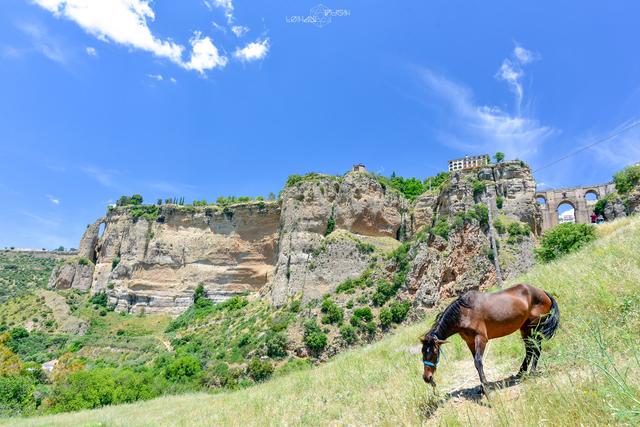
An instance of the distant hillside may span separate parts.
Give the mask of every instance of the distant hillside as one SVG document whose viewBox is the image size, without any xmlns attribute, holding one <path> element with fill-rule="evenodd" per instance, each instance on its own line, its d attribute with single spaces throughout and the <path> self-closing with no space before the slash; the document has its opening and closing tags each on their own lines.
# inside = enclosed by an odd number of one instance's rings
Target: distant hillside
<svg viewBox="0 0 640 427">
<path fill-rule="evenodd" d="M 539 265 L 512 283 L 527 282 L 548 290 L 557 298 L 562 314 L 562 327 L 553 340 L 545 344 L 541 364 L 541 375 L 528 379 L 522 384 L 496 390 L 492 395 L 490 403 L 476 394 L 477 376 L 467 349 L 459 338 L 452 338 L 436 375 L 440 393 L 436 395 L 422 382 L 418 338 L 433 319 L 401 329 L 377 343 L 345 352 L 323 365 L 283 375 L 265 383 L 239 391 L 167 397 L 145 402 L 40 418 L 6 420 L 4 425 L 45 426 L 95 425 L 121 426 L 269 425 L 417 425 L 421 424 L 474 425 L 638 425 L 640 421 L 640 283 L 640 217 L 615 221 L 598 228 L 601 238 L 578 252 L 546 265 Z M 485 364 L 489 380 L 503 379 L 516 371 L 524 355 L 518 334 L 490 343 Z"/>
</svg>

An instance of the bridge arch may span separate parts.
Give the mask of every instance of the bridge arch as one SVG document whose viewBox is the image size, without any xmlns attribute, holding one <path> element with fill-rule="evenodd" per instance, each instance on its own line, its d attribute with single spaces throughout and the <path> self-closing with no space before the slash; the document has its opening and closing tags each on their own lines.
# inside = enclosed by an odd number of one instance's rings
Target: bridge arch
<svg viewBox="0 0 640 427">
<path fill-rule="evenodd" d="M 585 191 L 583 196 L 586 201 L 587 199 L 587 202 L 594 202 L 600 199 L 601 197 L 597 189 L 592 188 Z"/>
</svg>

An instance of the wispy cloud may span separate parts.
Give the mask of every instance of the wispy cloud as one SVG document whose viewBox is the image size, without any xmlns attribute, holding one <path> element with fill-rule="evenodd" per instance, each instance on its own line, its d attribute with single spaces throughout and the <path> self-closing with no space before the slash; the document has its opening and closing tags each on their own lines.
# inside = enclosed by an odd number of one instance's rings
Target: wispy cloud
<svg viewBox="0 0 640 427">
<path fill-rule="evenodd" d="M 245 47 L 236 49 L 234 53 L 235 58 L 243 62 L 250 62 L 258 60 L 265 58 L 269 50 L 269 39 L 267 38 L 263 40 L 258 40 L 254 42 L 248 43 Z"/>
<path fill-rule="evenodd" d="M 540 54 L 528 50 L 517 44 L 509 58 L 504 59 L 495 77 L 506 82 L 516 97 L 515 103 L 518 114 L 520 114 L 524 93 L 522 82 L 524 75 L 524 66 L 530 63 L 540 59 Z"/>
<path fill-rule="evenodd" d="M 75 22 L 86 31 L 104 42 L 111 41 L 122 45 L 149 52 L 158 57 L 167 59 L 187 69 L 201 72 L 226 65 L 226 58 L 219 55 L 217 49 L 209 37 L 202 37 L 198 31 L 191 40 L 192 51 L 188 62 L 182 59 L 185 47 L 169 39 L 163 39 L 153 34 L 147 23 L 155 19 L 155 14 L 148 0 L 139 0 L 97 1 L 91 0 L 33 0 L 36 4 L 52 13 L 57 17 L 63 17 Z M 230 0 L 215 0 L 213 5 L 225 8 L 225 14 L 233 12 L 233 6 Z M 58 52 L 49 49 L 47 54 L 55 58 L 62 58 Z"/>
<path fill-rule="evenodd" d="M 40 225 L 45 226 L 51 228 L 57 228 L 61 223 L 59 219 L 46 218 L 30 212 L 26 211 L 22 211 L 22 215 L 30 219 Z"/>
<path fill-rule="evenodd" d="M 88 166 L 81 169 L 86 175 L 100 183 L 102 185 L 108 188 L 117 188 L 119 187 L 115 181 L 115 176 L 119 175 L 119 171 L 112 169 L 105 169 L 100 167 L 94 166 Z"/>
<path fill-rule="evenodd" d="M 32 45 L 32 49 L 24 49 L 10 48 L 5 50 L 5 54 L 10 54 L 10 56 L 18 57 L 31 51 L 35 51 L 41 54 L 51 60 L 62 65 L 67 65 L 68 61 L 68 56 L 60 41 L 55 37 L 48 33 L 47 28 L 39 24 L 21 22 L 17 26 L 20 30 L 29 37 Z"/>
<path fill-rule="evenodd" d="M 56 205 L 56 206 L 60 204 L 60 200 L 57 198 L 51 195 L 47 194 L 46 197 L 52 204 Z"/>
<path fill-rule="evenodd" d="M 85 50 L 87 54 L 88 55 L 94 57 L 98 56 L 97 50 L 93 47 L 89 47 L 91 46 L 87 47 L 86 46 Z"/>
<path fill-rule="evenodd" d="M 158 74 L 147 74 L 147 78 L 148 77 L 151 79 L 158 81 L 163 81 L 164 79 L 164 77 L 162 75 Z"/>
<path fill-rule="evenodd" d="M 241 37 L 249 31 L 249 28 L 245 26 L 237 25 L 235 25 L 231 27 L 231 31 L 238 37 Z"/>
<path fill-rule="evenodd" d="M 617 169 L 640 162 L 640 126 L 636 126 L 610 140 L 604 142 L 593 147 L 592 154 L 599 162 L 603 162 Z M 626 121 L 608 132 L 598 135 L 591 139 L 592 141 L 604 138 L 608 135 L 615 134 L 639 121 L 638 119 Z"/>
<path fill-rule="evenodd" d="M 495 106 L 478 104 L 474 100 L 472 91 L 467 87 L 429 69 L 421 69 L 422 80 L 430 91 L 445 103 L 440 105 L 444 107 L 449 118 L 444 128 L 435 130 L 439 133 L 441 142 L 454 148 L 466 152 L 481 152 L 491 153 L 497 151 L 504 151 L 508 156 L 529 160 L 533 158 L 542 144 L 551 136 L 558 132 L 551 127 L 543 125 L 535 118 L 512 114 Z"/>
</svg>

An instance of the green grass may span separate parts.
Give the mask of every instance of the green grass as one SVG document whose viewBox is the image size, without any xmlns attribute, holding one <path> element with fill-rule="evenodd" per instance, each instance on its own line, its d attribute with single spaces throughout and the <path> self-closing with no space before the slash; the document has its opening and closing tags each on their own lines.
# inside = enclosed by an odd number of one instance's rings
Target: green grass
<svg viewBox="0 0 640 427">
<path fill-rule="evenodd" d="M 436 394 L 421 381 L 420 355 L 410 350 L 418 345 L 418 336 L 426 330 L 431 319 L 401 329 L 377 343 L 345 352 L 319 367 L 301 370 L 277 377 L 263 384 L 233 392 L 172 396 L 134 404 L 38 418 L 5 420 L 6 425 L 59 426 L 79 425 L 138 426 L 250 425 L 519 425 L 637 425 L 640 421 L 640 355 L 638 349 L 640 338 L 640 295 L 638 291 L 640 270 L 640 219 L 635 218 L 601 228 L 601 239 L 588 245 L 580 251 L 548 264 L 537 266 L 516 282 L 527 282 L 548 290 L 557 298 L 562 315 L 561 328 L 554 339 L 545 343 L 541 364 L 541 375 L 529 378 L 519 385 L 496 390 L 487 398 L 479 400 L 468 398 L 470 391 L 454 398 L 447 393 L 469 390 L 478 384 L 477 375 L 463 342 L 455 336 L 448 345 L 436 376 L 440 394 Z M 515 372 L 524 354 L 520 338 L 515 334 L 489 344 L 484 366 L 490 381 L 501 379 Z"/>
</svg>

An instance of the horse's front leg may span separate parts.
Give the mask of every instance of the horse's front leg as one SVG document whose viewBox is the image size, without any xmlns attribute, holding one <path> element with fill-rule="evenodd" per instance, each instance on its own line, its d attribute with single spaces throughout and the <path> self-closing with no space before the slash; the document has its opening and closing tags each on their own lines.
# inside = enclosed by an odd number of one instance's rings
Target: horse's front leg
<svg viewBox="0 0 640 427">
<path fill-rule="evenodd" d="M 484 375 L 482 358 L 488 339 L 480 335 L 476 335 L 475 337 L 470 337 L 465 339 L 474 359 L 474 363 L 479 376 L 482 388 L 486 395 L 487 389 L 487 383 L 485 375 Z"/>
</svg>

